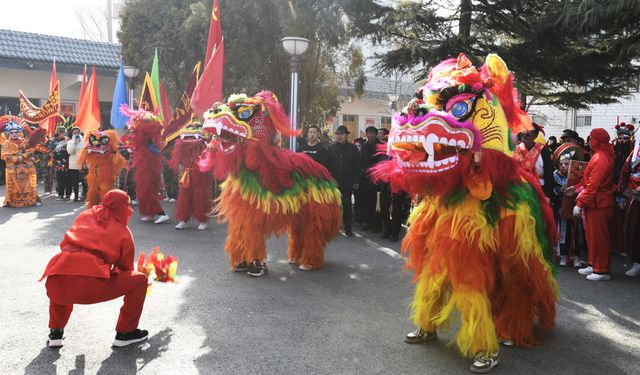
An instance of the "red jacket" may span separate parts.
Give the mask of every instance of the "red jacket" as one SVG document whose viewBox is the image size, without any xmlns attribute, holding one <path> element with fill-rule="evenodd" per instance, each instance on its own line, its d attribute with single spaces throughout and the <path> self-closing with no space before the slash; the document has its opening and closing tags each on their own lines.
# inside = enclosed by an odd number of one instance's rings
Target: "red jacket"
<svg viewBox="0 0 640 375">
<path fill-rule="evenodd" d="M 119 270 L 128 271 L 133 270 L 135 244 L 132 235 L 127 225 L 113 217 L 109 218 L 105 225 L 99 225 L 97 216 L 91 208 L 80 214 L 65 235 L 60 247 L 62 251 L 51 259 L 44 272 L 42 278 L 53 275 L 67 275 L 86 276 L 102 278 L 110 278 L 110 274 Z"/>
<path fill-rule="evenodd" d="M 616 187 L 613 181 L 614 169 L 614 160 L 613 156 L 606 152 L 597 150 L 591 158 L 584 172 L 582 183 L 582 189 L 577 198 L 577 206 L 583 208 L 606 208 L 614 206 L 615 202 L 615 195 Z"/>
</svg>

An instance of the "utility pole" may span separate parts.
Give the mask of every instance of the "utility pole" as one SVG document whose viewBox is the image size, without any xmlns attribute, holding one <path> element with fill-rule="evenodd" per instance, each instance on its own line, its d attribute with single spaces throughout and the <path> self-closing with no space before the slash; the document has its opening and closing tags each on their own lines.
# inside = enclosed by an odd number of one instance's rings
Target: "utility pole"
<svg viewBox="0 0 640 375">
<path fill-rule="evenodd" d="M 107 25 L 108 41 L 113 44 L 113 0 L 107 0 Z"/>
</svg>

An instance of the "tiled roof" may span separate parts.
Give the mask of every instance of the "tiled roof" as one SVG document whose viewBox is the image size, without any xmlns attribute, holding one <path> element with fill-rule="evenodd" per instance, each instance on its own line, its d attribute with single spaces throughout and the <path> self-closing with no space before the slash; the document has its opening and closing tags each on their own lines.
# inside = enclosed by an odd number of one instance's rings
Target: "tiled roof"
<svg viewBox="0 0 640 375">
<path fill-rule="evenodd" d="M 0 29 L 0 60 L 13 62 L 36 63 L 51 63 L 55 59 L 57 64 L 70 66 L 81 67 L 85 64 L 108 70 L 119 68 L 120 44 L 109 43 L 32 33 Z"/>
</svg>

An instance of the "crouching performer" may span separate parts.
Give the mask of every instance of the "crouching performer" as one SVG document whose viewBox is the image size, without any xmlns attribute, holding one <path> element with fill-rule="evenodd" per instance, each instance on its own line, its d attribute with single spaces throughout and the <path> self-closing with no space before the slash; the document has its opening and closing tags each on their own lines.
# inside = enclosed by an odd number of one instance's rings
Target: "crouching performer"
<svg viewBox="0 0 640 375">
<path fill-rule="evenodd" d="M 146 340 L 148 331 L 137 328 L 146 296 L 147 284 L 147 277 L 142 273 L 134 271 L 134 243 L 128 222 L 133 212 L 127 194 L 120 190 L 114 189 L 105 194 L 100 205 L 96 205 L 78 215 L 60 245 L 61 251 L 50 260 L 41 279 L 47 278 L 46 284 L 47 294 L 50 299 L 49 339 L 48 346 L 54 348 L 62 346 L 64 330 L 75 304 L 92 304 L 112 300 L 124 295 L 124 301 L 116 326 L 116 336 L 112 346 L 120 347 Z"/>
</svg>

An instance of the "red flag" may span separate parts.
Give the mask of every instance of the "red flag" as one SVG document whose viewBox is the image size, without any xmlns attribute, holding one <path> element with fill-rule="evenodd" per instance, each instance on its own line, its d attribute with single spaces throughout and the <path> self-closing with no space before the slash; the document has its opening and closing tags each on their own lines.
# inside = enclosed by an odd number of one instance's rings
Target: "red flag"
<svg viewBox="0 0 640 375">
<path fill-rule="evenodd" d="M 53 63 L 50 81 L 50 86 L 49 91 L 50 95 L 52 94 L 54 89 L 58 83 L 56 71 L 55 57 Z M 55 132 L 56 121 L 56 117 L 54 116 L 47 121 L 41 124 L 41 127 L 47 126 L 49 136 L 53 136 Z M 59 100 L 57 109 L 59 112 Z"/>
<path fill-rule="evenodd" d="M 220 47 L 222 40 L 222 34 L 220 18 L 220 9 L 219 5 L 218 0 L 214 0 L 212 9 L 210 25 L 208 37 L 207 47 L 205 56 L 204 65 L 206 67 L 210 60 L 214 50 Z"/>
<path fill-rule="evenodd" d="M 163 122 L 164 120 L 163 126 L 165 127 L 169 124 L 172 115 L 171 110 L 170 102 L 167 94 L 165 84 L 163 79 L 160 83 L 160 90 L 159 88 L 160 94 L 161 106 L 163 117 Z"/>
<path fill-rule="evenodd" d="M 165 139 L 165 143 L 169 142 L 178 136 L 181 129 L 187 125 L 191 120 L 193 113 L 191 106 L 190 101 L 198 80 L 201 65 L 200 61 L 195 67 L 191 78 L 181 97 L 180 101 L 177 105 L 175 111 L 163 133 Z"/>
<path fill-rule="evenodd" d="M 87 82 L 86 75 L 86 63 L 84 66 L 83 72 L 81 85 L 78 103 L 78 110 L 75 112 L 78 112 L 82 104 L 82 101 L 84 97 L 86 89 L 86 80 Z"/>
<path fill-rule="evenodd" d="M 92 74 L 87 85 L 84 97 L 82 98 L 82 102 L 79 108 L 76 120 L 76 125 L 85 133 L 92 129 L 99 129 L 101 120 L 99 104 L 97 79 L 95 67 L 92 67 Z"/>
<path fill-rule="evenodd" d="M 216 48 L 209 62 L 205 67 L 201 79 L 197 84 L 191 99 L 191 107 L 197 116 L 202 117 L 205 111 L 212 107 L 215 102 L 222 100 L 224 49 L 224 39 L 218 48 Z"/>
</svg>

